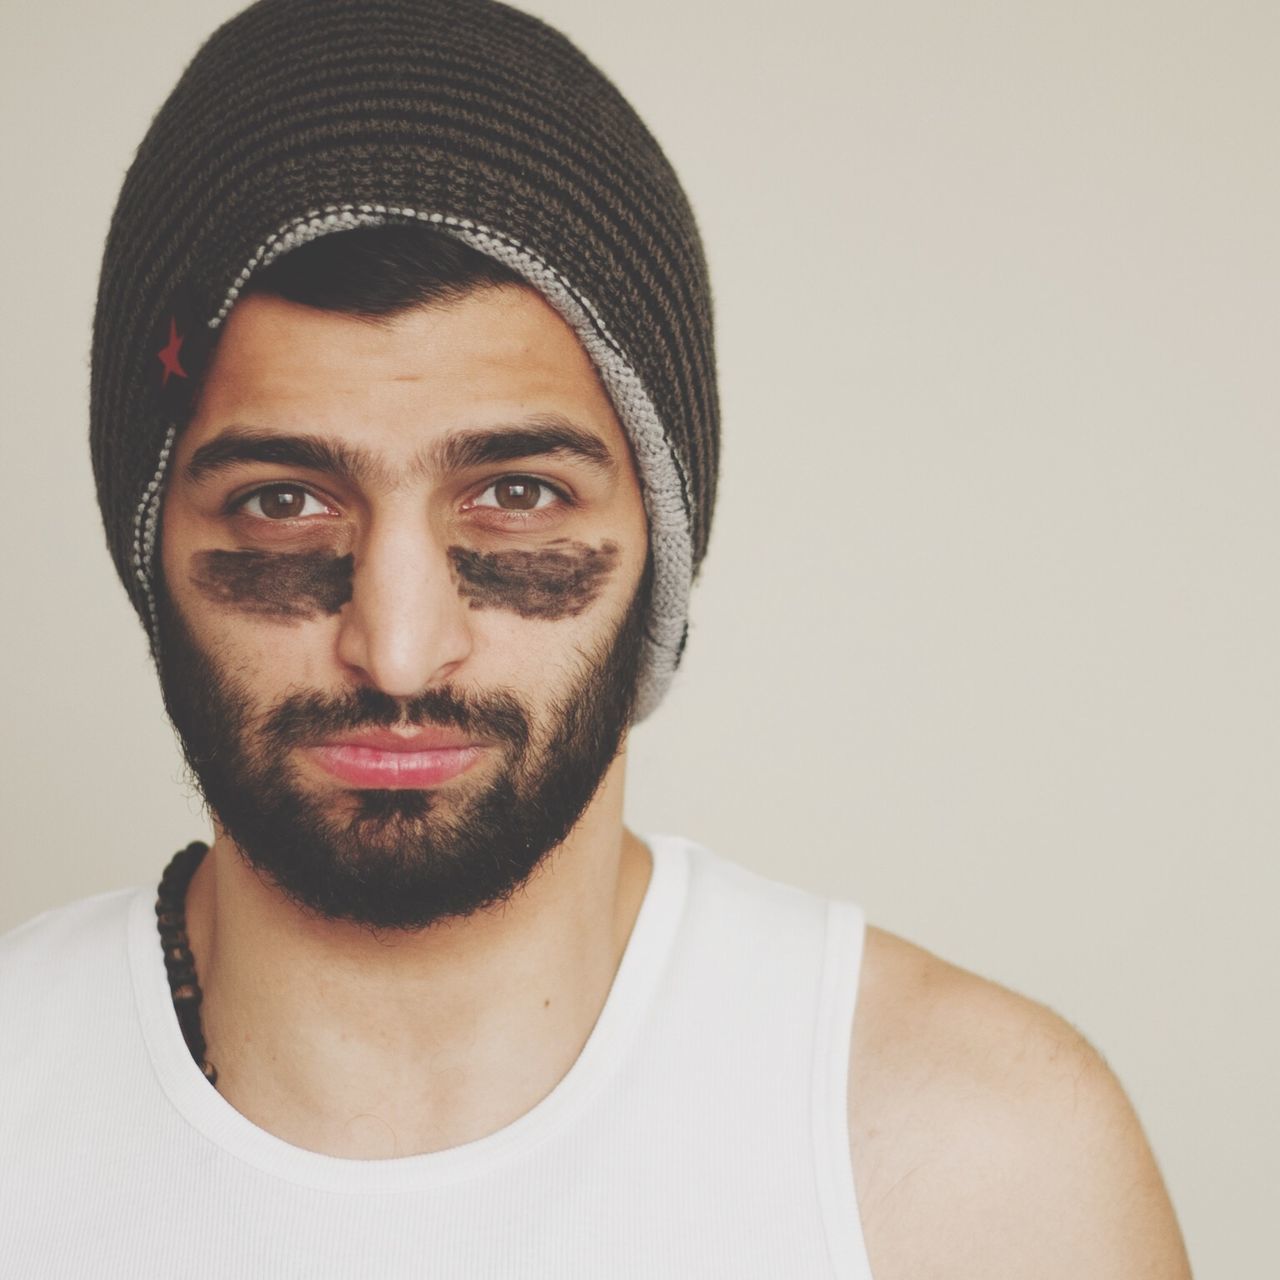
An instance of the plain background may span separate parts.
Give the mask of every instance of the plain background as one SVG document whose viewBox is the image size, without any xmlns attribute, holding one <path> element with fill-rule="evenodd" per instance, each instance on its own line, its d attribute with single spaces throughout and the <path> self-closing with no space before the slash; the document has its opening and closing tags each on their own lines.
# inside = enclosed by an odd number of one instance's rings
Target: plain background
<svg viewBox="0 0 1280 1280">
<path fill-rule="evenodd" d="M 862 902 L 873 921 L 1058 1009 L 1102 1050 L 1132 1095 L 1164 1171 L 1201 1277 L 1267 1273 L 1280 1180 L 1276 985 L 1280 752 L 1279 418 L 1280 10 L 1268 3 L 1115 0 L 778 4 L 540 0 L 535 11 L 568 32 L 613 76 L 647 119 L 684 178 L 707 240 L 716 294 L 724 412 L 722 492 L 683 671 L 665 705 L 632 736 L 629 817 L 636 830 L 681 832 L 773 877 Z M 86 447 L 88 342 L 100 249 L 122 174 L 150 118 L 202 38 L 238 4 L 141 0 L 24 5 L 5 0 L 3 313 L 5 609 L 0 928 L 78 895 L 155 879 L 172 850 L 206 830 L 163 719 L 142 636 L 103 548 Z"/>
</svg>

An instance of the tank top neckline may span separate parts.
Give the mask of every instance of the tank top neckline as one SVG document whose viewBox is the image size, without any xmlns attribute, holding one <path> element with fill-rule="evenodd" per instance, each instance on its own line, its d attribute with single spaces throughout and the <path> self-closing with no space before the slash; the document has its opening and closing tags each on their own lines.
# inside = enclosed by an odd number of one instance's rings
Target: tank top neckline
<svg viewBox="0 0 1280 1280">
<path fill-rule="evenodd" d="M 651 878 L 601 1013 L 578 1057 L 555 1087 L 526 1113 L 495 1132 L 454 1148 L 403 1157 L 367 1160 L 331 1156 L 306 1150 L 279 1139 L 243 1116 L 207 1082 L 188 1052 L 174 1011 L 154 922 L 154 889 L 140 889 L 130 905 L 129 950 L 135 997 L 144 1040 L 160 1087 L 183 1118 L 220 1149 L 269 1174 L 309 1188 L 349 1194 L 397 1192 L 443 1185 L 474 1177 L 509 1162 L 567 1127 L 614 1073 L 640 1029 L 670 955 L 688 896 L 690 842 L 677 836 L 651 835 L 642 837 L 652 856 Z"/>
</svg>

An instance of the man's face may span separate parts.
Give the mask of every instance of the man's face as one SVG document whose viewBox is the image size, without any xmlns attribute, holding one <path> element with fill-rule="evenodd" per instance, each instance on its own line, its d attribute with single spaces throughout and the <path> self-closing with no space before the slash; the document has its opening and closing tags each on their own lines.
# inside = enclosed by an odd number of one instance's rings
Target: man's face
<svg viewBox="0 0 1280 1280">
<path fill-rule="evenodd" d="M 535 292 L 506 287 L 477 290 L 458 303 L 413 309 L 378 324 L 261 295 L 241 300 L 226 323 L 195 417 L 178 442 L 163 510 L 160 673 L 167 706 L 211 810 L 248 861 L 299 903 L 327 917 L 386 927 L 416 928 L 505 900 L 575 825 L 616 755 L 631 714 L 651 577 L 644 509 L 627 440 L 592 366 L 572 331 Z"/>
</svg>

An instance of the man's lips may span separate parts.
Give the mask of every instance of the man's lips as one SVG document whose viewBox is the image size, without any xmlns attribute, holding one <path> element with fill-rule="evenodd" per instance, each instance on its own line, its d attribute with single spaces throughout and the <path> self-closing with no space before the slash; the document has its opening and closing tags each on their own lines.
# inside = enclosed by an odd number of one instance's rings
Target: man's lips
<svg viewBox="0 0 1280 1280">
<path fill-rule="evenodd" d="M 405 732 L 383 729 L 343 734 L 304 750 L 307 755 L 329 774 L 353 787 L 380 789 L 418 789 L 438 785 L 464 772 L 480 755 L 486 745 L 459 733 L 436 729 L 417 729 Z"/>
</svg>

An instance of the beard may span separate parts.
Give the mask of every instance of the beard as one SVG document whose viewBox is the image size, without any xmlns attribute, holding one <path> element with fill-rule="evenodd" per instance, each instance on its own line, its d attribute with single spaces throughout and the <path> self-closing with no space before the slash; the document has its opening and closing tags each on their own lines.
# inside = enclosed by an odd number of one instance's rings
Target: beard
<svg viewBox="0 0 1280 1280">
<path fill-rule="evenodd" d="M 259 710 L 244 683 L 201 649 L 161 583 L 157 592 L 160 646 L 157 662 L 165 705 L 198 790 L 247 863 L 299 906 L 321 918 L 383 929 L 419 930 L 448 918 L 463 918 L 507 901 L 569 834 L 594 796 L 632 721 L 653 576 L 651 554 L 636 592 L 617 627 L 578 661 L 569 687 L 547 703 L 540 734 L 528 707 L 510 690 L 476 693 L 441 685 L 404 700 L 364 685 L 336 693 L 294 692 Z M 487 783 L 460 775 L 448 796 L 429 789 L 342 789 L 321 794 L 304 786 L 289 758 L 291 749 L 317 745 L 337 732 L 396 726 L 449 727 L 491 744 L 486 753 L 503 753 Z"/>
</svg>

